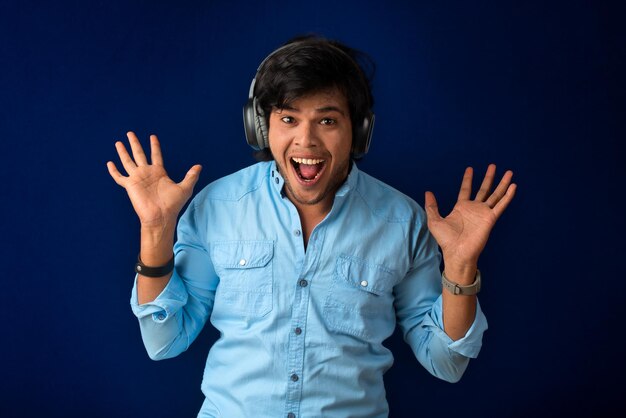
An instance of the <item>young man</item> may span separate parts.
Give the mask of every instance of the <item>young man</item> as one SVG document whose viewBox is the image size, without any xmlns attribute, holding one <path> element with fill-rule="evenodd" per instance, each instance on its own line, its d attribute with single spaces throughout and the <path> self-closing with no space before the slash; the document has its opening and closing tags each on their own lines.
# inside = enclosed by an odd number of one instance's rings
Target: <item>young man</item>
<svg viewBox="0 0 626 418">
<path fill-rule="evenodd" d="M 271 54 L 258 69 L 245 110 L 247 141 L 269 159 L 211 183 L 196 196 L 178 223 L 178 242 L 173 246 L 176 219 L 198 178 L 200 167 L 194 165 L 178 185 L 165 174 L 157 136 L 151 136 L 151 165 L 133 132 L 128 134 L 133 158 L 120 141 L 115 145 L 128 176 L 123 176 L 111 162 L 107 163 L 113 180 L 126 189 L 141 222 L 141 248 L 131 305 L 139 320 L 145 346 L 152 359 L 172 358 L 188 348 L 209 318 L 222 335 L 209 352 L 202 387 L 206 399 L 198 416 L 207 417 L 385 417 L 388 413 L 382 376 L 392 363 L 392 355 L 382 344 L 398 324 L 420 363 L 436 377 L 453 382 L 461 378 L 470 358 L 477 356 L 487 324 L 475 297 L 481 281 L 476 263 L 494 224 L 513 197 L 516 186 L 511 183 L 512 172 L 507 172 L 492 193 L 496 166 L 490 165 L 475 199 L 471 199 L 472 169 L 466 169 L 457 203 L 448 217 L 440 217 L 433 194 L 426 192 L 426 213 L 410 198 L 358 170 L 353 160 L 367 152 L 373 120 L 370 84 L 356 60 L 356 52 L 341 44 L 318 38 L 304 38 L 290 43 Z M 439 245 L 446 267 L 441 275 Z"/>
</svg>

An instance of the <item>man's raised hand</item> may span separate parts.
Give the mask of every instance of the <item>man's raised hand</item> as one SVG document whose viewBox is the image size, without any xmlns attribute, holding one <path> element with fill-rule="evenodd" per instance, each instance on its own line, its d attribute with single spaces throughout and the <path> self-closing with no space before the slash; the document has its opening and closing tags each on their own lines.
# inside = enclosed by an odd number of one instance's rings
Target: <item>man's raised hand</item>
<svg viewBox="0 0 626 418">
<path fill-rule="evenodd" d="M 188 171 L 181 183 L 176 183 L 169 178 L 164 168 L 160 144 L 156 135 L 150 135 L 151 155 L 151 164 L 149 163 L 138 139 L 133 132 L 128 132 L 127 135 L 132 152 L 132 158 L 121 141 L 114 143 L 123 167 L 128 175 L 123 176 L 112 161 L 107 162 L 107 167 L 111 176 L 115 182 L 126 190 L 143 227 L 154 228 L 160 228 L 175 222 L 180 211 L 189 198 L 198 179 L 201 169 L 201 165 L 195 165 Z"/>
<path fill-rule="evenodd" d="M 445 218 L 441 217 L 439 213 L 436 200 L 432 192 L 426 192 L 425 199 L 425 208 L 428 220 L 428 227 L 440 246 L 444 257 L 444 263 L 462 266 L 475 265 L 481 252 L 486 244 L 491 231 L 500 216 L 514 197 L 517 185 L 511 183 L 513 173 L 509 171 L 505 172 L 497 187 L 492 192 L 491 188 L 494 182 L 496 166 L 491 164 L 488 168 L 480 188 L 472 201 L 471 196 L 473 170 L 470 166 L 465 171 L 457 201 L 451 213 Z"/>
</svg>

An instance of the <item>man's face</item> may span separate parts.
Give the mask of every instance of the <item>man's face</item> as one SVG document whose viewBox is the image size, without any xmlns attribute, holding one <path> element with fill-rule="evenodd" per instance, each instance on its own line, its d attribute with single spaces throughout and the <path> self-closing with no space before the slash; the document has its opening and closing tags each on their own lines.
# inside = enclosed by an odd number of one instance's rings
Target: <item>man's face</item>
<svg viewBox="0 0 626 418">
<path fill-rule="evenodd" d="M 332 205 L 335 193 L 347 177 L 350 165 L 350 154 L 352 142 L 352 128 L 347 100 L 343 94 L 336 89 L 332 89 L 311 94 L 292 101 L 286 108 L 272 110 L 269 121 L 269 143 L 271 152 L 284 179 L 288 198 L 298 207 L 306 205 L 319 205 L 322 210 L 329 210 Z"/>
</svg>

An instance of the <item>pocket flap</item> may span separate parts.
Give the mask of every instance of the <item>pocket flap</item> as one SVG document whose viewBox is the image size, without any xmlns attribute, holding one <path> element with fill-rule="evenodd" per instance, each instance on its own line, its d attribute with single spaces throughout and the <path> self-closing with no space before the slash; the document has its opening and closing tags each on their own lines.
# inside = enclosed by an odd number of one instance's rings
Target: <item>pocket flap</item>
<svg viewBox="0 0 626 418">
<path fill-rule="evenodd" d="M 395 283 L 393 271 L 381 265 L 369 264 L 364 260 L 354 257 L 344 256 L 340 256 L 337 263 L 337 268 L 339 276 L 343 277 L 348 283 L 356 288 L 378 295 L 380 295 L 391 292 Z"/>
<path fill-rule="evenodd" d="M 228 268 L 245 269 L 263 267 L 269 263 L 273 256 L 273 241 L 234 241 L 232 242 L 221 242 L 213 244 L 213 263 L 217 266 L 224 268 Z"/>
</svg>

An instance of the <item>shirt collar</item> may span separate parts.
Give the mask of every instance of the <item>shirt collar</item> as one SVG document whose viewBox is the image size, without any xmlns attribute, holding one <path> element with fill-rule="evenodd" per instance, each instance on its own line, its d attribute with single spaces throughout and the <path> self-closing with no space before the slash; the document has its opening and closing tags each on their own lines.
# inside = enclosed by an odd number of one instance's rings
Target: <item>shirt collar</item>
<svg viewBox="0 0 626 418">
<path fill-rule="evenodd" d="M 275 160 L 272 160 L 270 166 L 270 181 L 272 185 L 282 198 L 282 192 L 284 184 L 284 180 L 282 176 L 277 168 Z"/>
<path fill-rule="evenodd" d="M 355 188 L 358 180 L 359 171 L 355 162 L 351 160 L 351 166 L 349 174 L 346 180 L 339 188 L 336 193 L 335 197 L 342 197 L 346 195 L 349 191 Z"/>
</svg>

